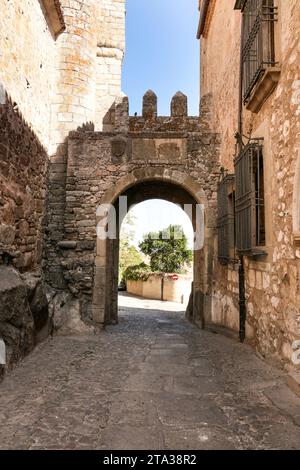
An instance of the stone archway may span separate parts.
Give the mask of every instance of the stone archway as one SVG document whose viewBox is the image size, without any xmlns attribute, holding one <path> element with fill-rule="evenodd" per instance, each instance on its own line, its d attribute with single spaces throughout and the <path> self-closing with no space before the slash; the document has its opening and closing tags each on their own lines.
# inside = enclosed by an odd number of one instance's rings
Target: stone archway
<svg viewBox="0 0 300 470">
<path fill-rule="evenodd" d="M 92 126 L 86 126 L 69 134 L 66 159 L 57 169 L 58 173 L 52 175 L 49 193 L 49 222 L 46 248 L 47 256 L 47 279 L 50 285 L 75 297 L 79 306 L 81 319 L 87 323 L 100 325 L 117 322 L 117 284 L 116 280 L 118 265 L 118 240 L 108 240 L 106 244 L 98 240 L 96 234 L 98 204 L 115 204 L 119 196 L 126 193 L 133 199 L 140 192 L 133 189 L 138 187 L 144 199 L 151 198 L 151 185 L 157 184 L 155 193 L 165 191 L 164 198 L 183 204 L 187 202 L 204 206 L 204 248 L 195 254 L 195 270 L 191 319 L 203 326 L 205 320 L 211 321 L 211 278 L 214 249 L 214 239 L 216 223 L 217 190 L 219 178 L 219 138 L 209 127 L 209 103 L 202 99 L 200 116 L 187 116 L 187 98 L 178 92 L 172 99 L 170 116 L 157 116 L 157 97 L 150 91 L 144 95 L 142 116 L 128 116 L 128 99 L 124 97 L 117 98 L 111 117 L 110 127 L 102 132 L 94 132 Z"/>
<path fill-rule="evenodd" d="M 191 319 L 203 327 L 205 320 L 209 320 L 211 316 L 211 275 L 213 250 L 212 241 L 212 232 L 211 223 L 212 219 L 206 195 L 199 183 L 190 176 L 179 171 L 151 167 L 136 170 L 121 178 L 106 191 L 101 199 L 100 204 L 106 204 L 117 205 L 119 196 L 127 196 L 129 208 L 132 204 L 153 198 L 164 199 L 181 205 L 188 204 L 192 206 L 192 221 L 195 233 L 196 229 L 196 206 L 201 207 L 203 216 L 202 225 L 204 242 L 202 249 L 194 249 L 194 277 L 192 299 L 192 312 Z M 114 240 L 102 240 L 97 237 L 93 294 L 93 320 L 99 324 L 113 324 L 118 322 L 117 290 L 119 241 L 118 237 Z"/>
</svg>

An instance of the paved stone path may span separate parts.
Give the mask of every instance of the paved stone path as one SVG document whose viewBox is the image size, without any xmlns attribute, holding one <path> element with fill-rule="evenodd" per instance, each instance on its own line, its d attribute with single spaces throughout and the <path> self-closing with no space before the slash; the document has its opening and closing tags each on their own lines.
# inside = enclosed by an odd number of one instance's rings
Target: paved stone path
<svg viewBox="0 0 300 470">
<path fill-rule="evenodd" d="M 246 449 L 276 448 L 291 449 L 300 447 L 300 400 L 286 387 L 282 373 L 261 361 L 250 348 L 226 337 L 197 329 L 185 320 L 182 312 L 175 311 L 181 306 L 154 301 L 148 301 L 122 296 L 120 324 L 98 335 L 86 337 L 56 337 L 41 344 L 0 384 L 0 448 L 47 449 Z"/>
</svg>

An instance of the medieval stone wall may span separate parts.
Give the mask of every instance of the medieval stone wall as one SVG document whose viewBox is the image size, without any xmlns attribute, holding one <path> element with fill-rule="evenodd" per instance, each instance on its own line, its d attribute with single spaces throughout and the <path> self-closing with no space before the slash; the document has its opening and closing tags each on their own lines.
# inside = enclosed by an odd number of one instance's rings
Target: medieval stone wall
<svg viewBox="0 0 300 470">
<path fill-rule="evenodd" d="M 40 2 L 35 0 L 0 0 L 0 7 L 1 11 L 0 24 L 1 33 L 0 38 L 0 79 L 5 89 L 17 106 L 23 117 L 32 127 L 41 143 L 48 146 L 50 136 L 51 100 L 55 93 L 56 81 L 56 70 L 55 66 L 57 58 L 55 40 L 50 30 Z"/>
<path fill-rule="evenodd" d="M 48 158 L 47 151 L 42 145 L 34 132 L 24 120 L 10 99 L 5 99 L 5 104 L 0 105 L 0 256 L 7 257 L 22 271 L 39 268 L 42 257 L 42 222 L 44 211 L 44 204 L 46 193 L 46 180 L 48 164 Z"/>
<path fill-rule="evenodd" d="M 48 152 L 50 145 L 51 102 L 56 91 L 57 77 L 56 63 L 57 65 L 56 35 L 64 27 L 62 19 L 58 15 L 59 11 L 58 5 L 53 9 L 55 25 L 43 1 L 29 0 L 1 0 L 0 35 L 0 337 L 5 341 L 7 366 L 8 368 L 30 351 L 38 341 L 48 335 L 50 329 L 47 300 L 41 280 L 43 221 L 47 188 Z M 4 371 L 0 366 L 0 375 Z"/>
<path fill-rule="evenodd" d="M 281 70 L 279 82 L 275 90 L 256 114 L 243 108 L 243 135 L 264 138 L 265 187 L 266 247 L 267 256 L 261 261 L 246 260 L 247 336 L 263 355 L 291 363 L 293 341 L 300 338 L 300 299 L 299 294 L 300 260 L 300 252 L 297 240 L 295 218 L 300 206 L 295 199 L 299 179 L 296 172 L 300 141 L 299 111 L 300 101 L 299 65 L 300 61 L 299 50 L 300 24 L 299 5 L 298 0 L 276 1 L 279 11 L 279 18 L 275 28 L 276 48 Z M 236 1 L 220 0 L 214 12 L 206 37 L 201 39 L 202 46 L 202 93 L 212 93 L 212 129 L 220 132 L 222 141 L 220 155 L 221 163 L 230 173 L 233 169 L 233 156 L 235 152 L 235 140 L 234 135 L 238 128 L 238 102 L 240 47 L 240 34 L 241 12 L 232 10 Z M 238 329 L 238 283 L 232 286 L 229 280 L 237 277 L 235 266 L 220 267 L 216 258 L 215 263 L 214 315 L 217 323 Z M 222 42 L 219 33 L 222 28 Z M 224 28 L 224 23 L 229 26 Z"/>
<path fill-rule="evenodd" d="M 123 50 L 125 27 L 124 23 L 125 13 L 124 8 L 125 0 L 116 1 L 76 0 L 0 0 L 0 181 L 0 264 L 13 264 L 15 270 L 10 276 L 12 285 L 0 284 L 0 333 L 11 348 L 9 355 L 13 363 L 35 345 L 35 336 L 39 329 L 48 324 L 45 318 L 45 294 L 41 285 L 43 237 L 58 239 L 63 238 L 67 149 L 67 140 L 69 132 L 88 124 L 92 129 L 96 120 L 96 109 L 105 116 L 110 106 L 97 102 L 96 83 L 100 73 L 97 69 L 97 55 L 102 56 L 98 46 L 103 36 L 106 41 L 115 38 L 117 33 L 119 42 L 110 45 Z M 102 78 L 110 99 L 120 93 L 120 73 L 123 54 L 118 59 L 118 72 L 110 64 L 107 72 Z M 15 292 L 19 285 L 24 317 L 17 308 L 15 317 L 11 318 L 6 311 L 10 299 L 11 305 L 18 301 Z M 48 203 L 51 219 L 46 232 L 45 203 L 49 186 L 51 197 Z M 20 273 L 34 272 L 37 277 L 27 288 Z M 42 312 L 30 302 L 37 296 L 42 307 Z M 2 267 L 0 282 L 4 282 L 6 269 L 11 267 Z M 50 293 L 47 300 L 52 299 L 54 294 Z"/>
<path fill-rule="evenodd" d="M 42 221 L 46 191 L 46 180 L 48 164 L 48 152 L 50 140 L 51 102 L 55 93 L 57 80 L 57 55 L 55 39 L 47 13 L 42 2 L 30 0 L 11 1 L 1 0 L 0 39 L 0 158 L 0 244 L 2 253 L 8 252 L 15 265 L 23 271 L 39 268 L 41 262 L 42 242 Z"/>
<path fill-rule="evenodd" d="M 94 281 L 96 246 L 96 228 L 97 222 L 96 211 L 105 192 L 113 189 L 120 180 L 128 175 L 149 170 L 153 179 L 176 172 L 192 178 L 198 182 L 208 203 L 207 226 L 214 228 L 216 215 L 216 192 L 219 175 L 218 157 L 219 143 L 217 134 L 210 132 L 207 123 L 206 107 L 203 103 L 203 115 L 199 117 L 188 117 L 186 113 L 187 107 L 184 99 L 182 104 L 183 95 L 179 94 L 172 104 L 172 117 L 157 117 L 156 96 L 149 91 L 144 97 L 143 116 L 137 117 L 128 117 L 128 104 L 126 98 L 116 105 L 114 115 L 114 132 L 97 132 L 86 130 L 71 133 L 68 140 L 66 192 L 63 229 L 60 234 L 62 238 L 56 239 L 49 237 L 47 241 L 47 266 L 48 280 L 53 286 L 67 289 L 76 297 L 80 299 L 82 318 L 86 321 L 92 321 L 92 296 L 105 295 L 98 286 L 99 292 L 94 292 Z M 50 220 L 51 230 L 55 225 L 55 220 Z M 61 276 L 56 276 L 59 271 Z"/>
<path fill-rule="evenodd" d="M 85 0 L 70 2 L 67 0 L 62 0 L 61 4 L 66 26 L 65 30 L 57 40 L 58 62 L 57 66 L 59 75 L 56 92 L 52 102 L 52 114 L 53 112 L 51 135 L 51 154 L 55 154 L 58 146 L 64 143 L 68 133 L 84 123 L 94 121 L 95 111 L 95 89 L 96 75 L 95 71 L 96 59 L 96 4 L 95 0 Z"/>
</svg>

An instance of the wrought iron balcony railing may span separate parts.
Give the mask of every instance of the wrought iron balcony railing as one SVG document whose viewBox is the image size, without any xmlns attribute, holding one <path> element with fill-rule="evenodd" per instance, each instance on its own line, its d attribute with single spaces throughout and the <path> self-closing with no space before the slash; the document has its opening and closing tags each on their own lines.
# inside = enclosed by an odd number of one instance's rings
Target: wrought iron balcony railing
<svg viewBox="0 0 300 470">
<path fill-rule="evenodd" d="M 259 247 L 265 246 L 265 215 L 264 192 L 264 171 L 263 148 L 263 139 L 257 139 L 249 142 L 242 150 L 235 160 L 236 191 L 235 202 L 236 226 L 236 245 L 238 253 L 249 255 L 263 254 L 263 252 Z"/>
<path fill-rule="evenodd" d="M 278 17 L 278 9 L 274 5 L 274 0 L 245 0 L 243 4 L 243 27 L 242 50 L 243 84 L 243 94 L 244 102 L 246 103 L 250 95 L 253 88 L 268 67 L 275 67 L 278 63 L 276 62 L 275 51 L 274 27 Z"/>
</svg>

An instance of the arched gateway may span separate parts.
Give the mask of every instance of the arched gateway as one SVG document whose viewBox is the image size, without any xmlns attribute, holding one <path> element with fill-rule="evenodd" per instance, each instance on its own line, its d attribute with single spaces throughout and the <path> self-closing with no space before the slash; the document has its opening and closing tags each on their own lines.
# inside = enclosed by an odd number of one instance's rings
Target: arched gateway
<svg viewBox="0 0 300 470">
<path fill-rule="evenodd" d="M 201 320 L 200 293 L 209 293 L 209 283 L 206 274 L 208 270 L 205 262 L 210 258 L 209 254 L 211 234 L 209 228 L 206 228 L 206 220 L 209 213 L 209 209 L 205 193 L 199 184 L 191 177 L 174 169 L 170 171 L 156 167 L 136 170 L 117 181 L 117 183 L 107 190 L 100 202 L 104 206 L 108 204 L 115 205 L 118 210 L 119 196 L 126 196 L 128 208 L 132 205 L 150 199 L 164 199 L 190 209 L 190 215 L 193 224 L 194 232 L 198 231 L 198 238 L 195 242 L 194 259 L 194 312 L 198 311 L 197 318 Z M 117 293 L 119 241 L 118 233 L 115 240 L 97 238 L 97 246 L 96 250 L 93 307 L 93 317 L 95 321 L 102 323 L 116 323 L 118 313 L 117 304 Z"/>
<path fill-rule="evenodd" d="M 218 137 L 211 133 L 206 122 L 207 114 L 206 103 L 202 103 L 201 117 L 187 117 L 187 98 L 178 92 L 171 102 L 171 117 L 157 117 L 157 99 L 153 92 L 147 92 L 143 101 L 143 117 L 128 117 L 128 98 L 120 98 L 106 118 L 103 133 L 86 129 L 71 133 L 68 140 L 68 156 L 66 164 L 64 223 L 60 239 L 55 247 L 55 256 L 52 256 L 48 268 L 52 282 L 60 282 L 64 289 L 68 289 L 79 300 L 81 320 L 103 325 L 117 322 L 117 293 L 119 240 L 117 230 L 115 239 L 104 239 L 96 236 L 97 210 L 107 204 L 114 206 L 118 215 L 119 196 L 126 196 L 128 210 L 132 204 L 154 198 L 167 200 L 188 208 L 195 234 L 193 295 L 188 314 L 194 321 L 202 325 L 206 319 L 210 320 L 211 308 L 211 276 L 214 251 L 214 235 L 216 223 L 216 198 L 219 175 L 218 160 Z"/>
</svg>

